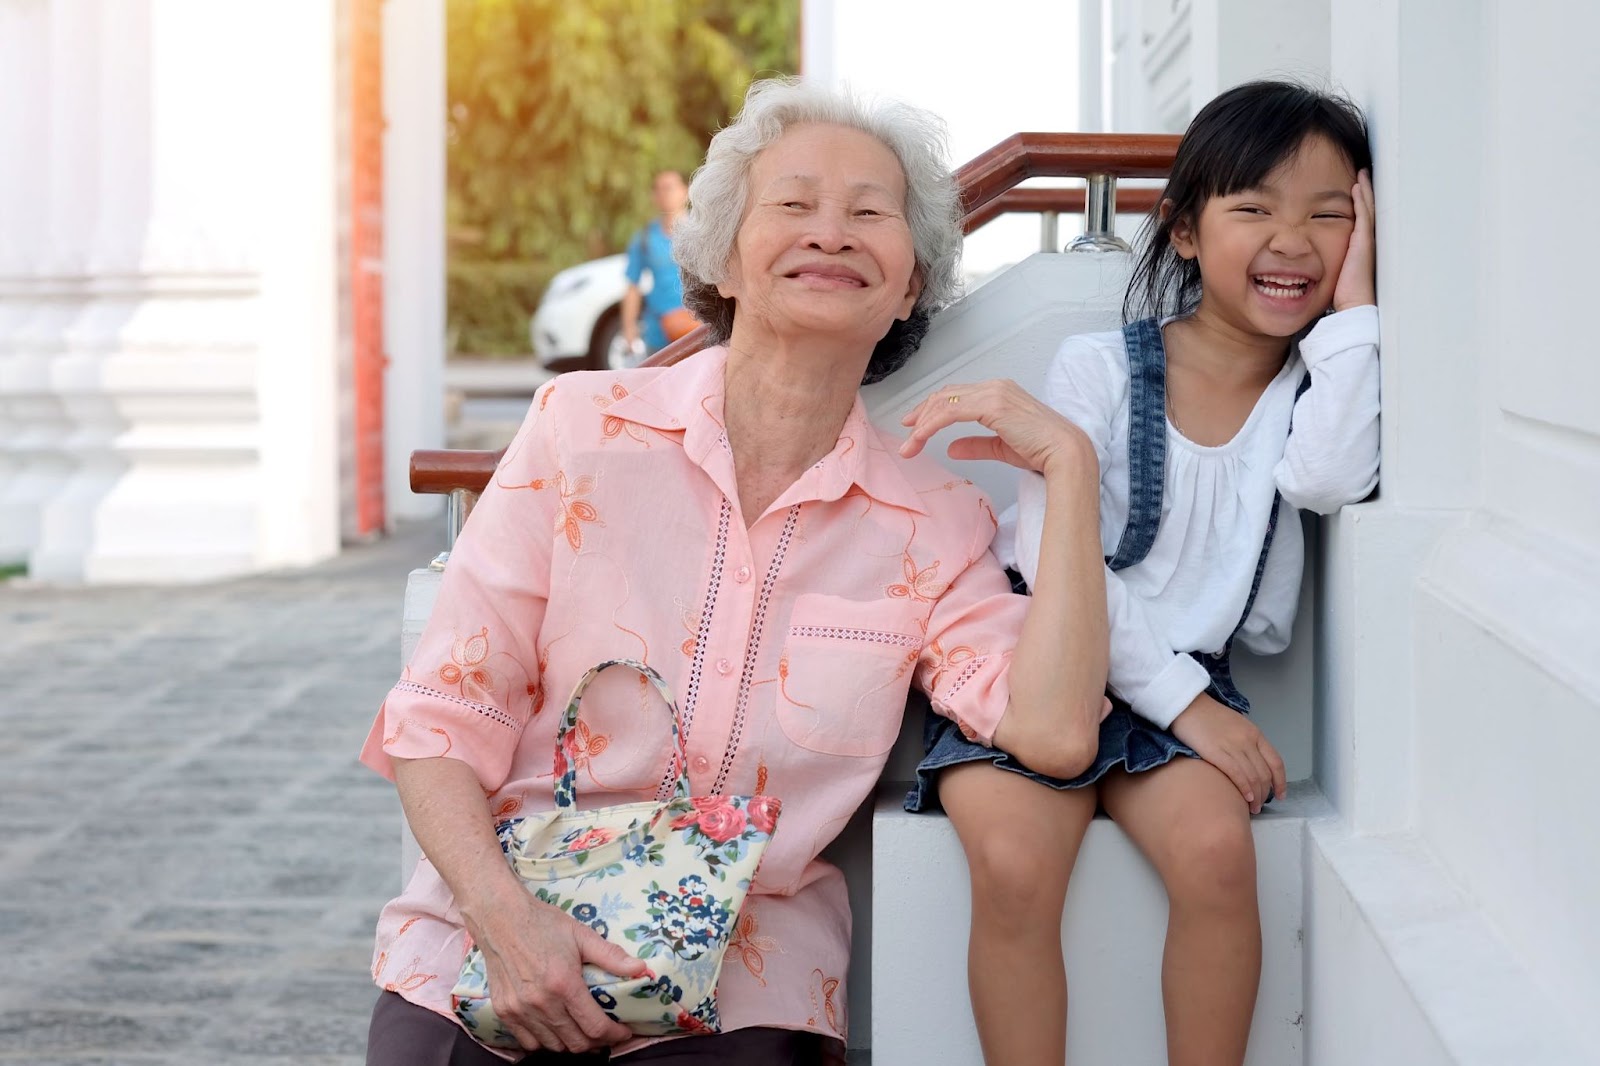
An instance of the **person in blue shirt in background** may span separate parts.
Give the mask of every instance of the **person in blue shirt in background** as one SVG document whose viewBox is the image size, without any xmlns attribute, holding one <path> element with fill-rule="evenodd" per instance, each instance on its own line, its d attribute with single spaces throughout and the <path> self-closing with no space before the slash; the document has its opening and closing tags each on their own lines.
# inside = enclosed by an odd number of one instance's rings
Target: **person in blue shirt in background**
<svg viewBox="0 0 1600 1066">
<path fill-rule="evenodd" d="M 682 308 L 683 300 L 679 269 L 672 255 L 672 233 L 687 204 L 688 189 L 682 172 L 669 169 L 656 173 L 652 185 L 652 196 L 658 215 L 636 234 L 629 243 L 625 273 L 629 284 L 622 303 L 621 328 L 630 351 L 638 361 L 666 345 L 670 339 L 663 325 L 663 316 Z M 648 295 L 641 292 L 640 281 L 647 270 L 653 281 Z"/>
</svg>

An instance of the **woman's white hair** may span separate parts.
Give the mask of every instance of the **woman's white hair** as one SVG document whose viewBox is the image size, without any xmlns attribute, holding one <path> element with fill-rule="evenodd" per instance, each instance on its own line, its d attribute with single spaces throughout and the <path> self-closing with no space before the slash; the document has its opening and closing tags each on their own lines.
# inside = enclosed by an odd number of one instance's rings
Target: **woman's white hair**
<svg viewBox="0 0 1600 1066">
<path fill-rule="evenodd" d="M 688 213 L 677 223 L 673 237 L 674 257 L 682 269 L 685 306 L 710 328 L 711 343 L 723 343 L 730 336 L 735 302 L 718 294 L 716 284 L 725 279 L 747 201 L 749 172 L 755 158 L 794 125 L 827 124 L 856 128 L 880 140 L 899 160 L 906 182 L 905 213 L 923 286 L 909 320 L 895 323 L 874 353 L 866 381 L 879 380 L 901 365 L 919 345 L 932 313 L 955 299 L 960 289 L 959 261 L 962 244 L 959 196 L 947 159 L 945 122 L 928 111 L 886 99 L 863 100 L 848 91 L 830 89 L 794 78 L 773 78 L 752 82 L 739 115 L 712 138 L 705 161 L 690 181 Z"/>
</svg>

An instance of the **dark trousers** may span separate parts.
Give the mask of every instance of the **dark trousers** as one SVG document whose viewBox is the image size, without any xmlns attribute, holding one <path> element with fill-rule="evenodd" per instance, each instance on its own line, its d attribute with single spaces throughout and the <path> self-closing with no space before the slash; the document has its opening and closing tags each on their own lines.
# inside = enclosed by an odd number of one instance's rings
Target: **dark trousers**
<svg viewBox="0 0 1600 1066">
<path fill-rule="evenodd" d="M 366 1066 L 506 1066 L 507 1061 L 477 1043 L 455 1022 L 410 1003 L 394 992 L 382 992 L 374 1009 L 369 1032 Z M 620 1058 L 620 1063 L 659 1066 L 820 1066 L 824 1061 L 822 1041 L 816 1034 L 769 1028 L 750 1028 L 717 1035 L 685 1037 L 646 1047 Z M 606 1061 L 603 1054 L 586 1055 L 540 1051 L 519 1060 L 529 1066 L 569 1066 Z"/>
</svg>

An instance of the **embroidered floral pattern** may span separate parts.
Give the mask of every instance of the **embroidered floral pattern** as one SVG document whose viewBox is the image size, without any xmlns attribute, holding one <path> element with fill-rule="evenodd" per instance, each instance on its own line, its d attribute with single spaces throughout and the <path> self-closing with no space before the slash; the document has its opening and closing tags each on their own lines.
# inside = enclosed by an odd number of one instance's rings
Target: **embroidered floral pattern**
<svg viewBox="0 0 1600 1066">
<path fill-rule="evenodd" d="M 574 552 L 581 550 L 583 539 L 583 524 L 604 525 L 595 506 L 587 500 L 580 498 L 591 495 L 597 483 L 592 475 L 583 475 L 569 482 L 566 472 L 558 471 L 553 479 L 536 478 L 524 486 L 538 492 L 555 485 L 559 498 L 554 532 L 563 535 Z"/>
<path fill-rule="evenodd" d="M 748 906 L 736 924 L 728 946 L 729 953 L 741 962 L 763 988 L 767 984 L 764 974 L 767 953 L 779 950 L 778 942 L 774 938 L 760 934 L 755 907 Z"/>
<path fill-rule="evenodd" d="M 912 554 L 909 543 L 902 555 L 902 566 L 904 583 L 896 583 L 886 586 L 886 594 L 892 598 L 906 598 L 925 603 L 933 603 L 945 592 L 947 584 L 938 580 L 941 561 L 936 559 L 926 567 L 919 567 Z M 915 539 L 914 527 L 911 539 Z"/>
<path fill-rule="evenodd" d="M 398 993 L 412 991 L 437 978 L 437 974 L 420 973 L 421 962 L 420 958 L 413 958 L 405 969 L 394 979 L 385 983 L 383 987 L 385 991 Z"/>
<path fill-rule="evenodd" d="M 841 978 L 826 976 L 821 969 L 814 969 L 812 975 L 812 986 L 810 991 L 813 1015 L 808 1019 L 807 1024 L 814 1027 L 818 1026 L 821 1020 L 825 1020 L 828 1028 L 841 1037 L 845 1035 L 834 1000 L 841 983 Z"/>
<path fill-rule="evenodd" d="M 607 735 L 591 733 L 590 727 L 580 719 L 565 740 L 568 758 L 573 766 L 583 770 L 588 767 L 592 759 L 599 756 L 609 747 L 611 738 Z"/>
<path fill-rule="evenodd" d="M 443 750 L 435 754 L 441 757 L 449 752 L 453 745 L 448 733 L 445 729 L 435 726 L 426 726 L 414 719 L 404 718 L 397 723 L 392 733 L 384 738 L 383 747 L 388 748 L 396 744 L 407 731 L 414 728 L 421 729 L 442 738 L 444 745 Z"/>
<path fill-rule="evenodd" d="M 644 429 L 638 424 L 608 413 L 602 419 L 602 440 L 613 440 L 624 434 L 637 442 L 649 446 Z M 598 395 L 592 397 L 593 403 L 604 413 L 613 403 L 628 396 L 628 390 L 619 383 L 614 382 L 611 387 L 609 397 Z"/>
<path fill-rule="evenodd" d="M 465 639 L 457 636 L 451 647 L 451 662 L 442 665 L 437 672 L 439 678 L 444 684 L 461 685 L 470 680 L 481 689 L 489 689 L 492 680 L 484 666 L 489 656 L 488 630 L 485 626 L 476 634 Z"/>
<path fill-rule="evenodd" d="M 785 701 L 797 707 L 811 709 L 811 705 L 803 703 L 793 698 L 787 691 L 787 685 L 790 672 L 790 664 L 786 650 L 780 657 L 778 669 L 780 692 Z M 765 769 L 764 764 L 761 769 Z"/>
<path fill-rule="evenodd" d="M 933 661 L 928 665 L 932 672 L 928 685 L 930 690 L 938 690 L 943 679 L 951 670 L 959 670 L 978 656 L 976 649 L 965 645 L 956 646 L 947 651 L 937 639 L 929 645 L 929 651 Z"/>
<path fill-rule="evenodd" d="M 947 699 L 954 696 L 963 688 L 988 660 L 989 656 L 985 655 L 979 655 L 964 663 L 945 695 Z"/>
</svg>

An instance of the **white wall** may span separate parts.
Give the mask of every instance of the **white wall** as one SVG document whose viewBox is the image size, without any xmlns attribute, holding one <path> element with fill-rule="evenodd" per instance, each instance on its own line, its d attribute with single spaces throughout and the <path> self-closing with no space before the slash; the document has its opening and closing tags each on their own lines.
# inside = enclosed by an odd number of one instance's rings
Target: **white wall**
<svg viewBox="0 0 1600 1066">
<path fill-rule="evenodd" d="M 1084 119 L 1094 128 L 1133 132 L 1181 132 L 1198 109 L 1225 88 L 1263 75 L 1283 75 L 1320 83 L 1328 77 L 1330 0 L 1082 0 L 1087 9 L 1083 19 L 1084 31 L 1100 33 L 1099 46 L 1087 41 L 1083 50 L 1084 94 L 1099 105 L 1094 120 Z"/>
<path fill-rule="evenodd" d="M 1600 31 L 1600 11 L 1587 4 L 1414 3 L 1400 6 L 1350 0 L 1335 6 L 1335 71 L 1372 113 L 1379 174 L 1381 293 L 1385 326 L 1385 459 L 1382 498 L 1342 524 L 1328 568 L 1367 609 L 1349 612 L 1351 622 L 1369 624 L 1388 651 L 1335 642 L 1332 653 L 1355 677 L 1345 696 L 1328 707 L 1330 726 L 1354 739 L 1354 759 L 1327 759 L 1335 790 L 1358 828 L 1408 828 L 1470 896 L 1532 982 L 1570 1017 L 1600 996 L 1600 922 L 1593 905 L 1600 888 L 1600 840 L 1592 830 L 1588 756 L 1600 743 L 1600 669 L 1594 655 L 1600 612 L 1600 378 L 1585 317 L 1584 252 L 1569 227 L 1535 224 L 1516 208 L 1516 190 L 1559 197 L 1567 175 L 1590 172 L 1600 161 L 1589 127 L 1600 96 L 1585 42 Z M 1388 555 L 1391 564 L 1369 568 L 1362 560 Z"/>
<path fill-rule="evenodd" d="M 1078 0 L 994 0 L 977 9 L 907 0 L 803 0 L 802 73 L 833 84 L 846 83 L 858 91 L 887 95 L 934 111 L 949 123 L 952 161 L 959 166 L 1011 134 L 1024 131 L 1071 131 L 1079 128 Z M 1040 250 L 1038 216 L 1020 215 L 997 219 L 967 240 L 964 264 L 969 276 L 983 274 Z M 1078 232 L 1063 218 L 1062 242 Z"/>
</svg>

